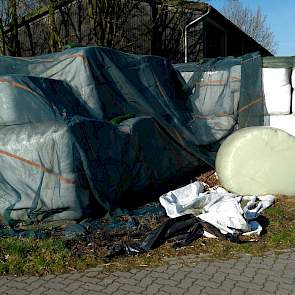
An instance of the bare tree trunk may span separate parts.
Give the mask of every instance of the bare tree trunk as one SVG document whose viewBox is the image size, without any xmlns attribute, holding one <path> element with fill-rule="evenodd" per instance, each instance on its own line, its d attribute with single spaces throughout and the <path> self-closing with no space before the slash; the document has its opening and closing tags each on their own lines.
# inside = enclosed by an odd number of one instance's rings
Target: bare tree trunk
<svg viewBox="0 0 295 295">
<path fill-rule="evenodd" d="M 11 19 L 12 17 L 11 26 L 11 52 L 13 56 L 21 56 L 20 44 L 18 34 L 18 24 L 17 5 L 17 0 L 11 0 Z"/>
<path fill-rule="evenodd" d="M 61 48 L 62 50 L 63 44 L 62 39 L 58 31 L 56 24 L 55 17 L 56 5 L 58 4 L 56 0 L 49 0 L 48 8 L 49 12 L 48 19 L 49 17 L 49 25 L 50 35 L 49 44 L 51 52 L 55 52 L 60 50 Z"/>
<path fill-rule="evenodd" d="M 3 22 L 2 18 L 0 18 L 0 31 L 2 43 L 2 47 L 1 49 L 2 55 L 6 55 L 6 37 L 4 29 Z"/>
<path fill-rule="evenodd" d="M 181 61 L 182 50 L 183 46 L 183 30 L 185 26 L 192 16 L 192 12 L 189 12 L 186 8 L 187 3 L 183 0 L 178 0 L 172 1 L 166 0 L 158 1 L 154 0 L 150 0 L 149 4 L 151 9 L 151 22 L 149 30 L 146 34 L 150 34 L 151 42 L 151 54 L 156 55 L 167 57 L 170 61 L 177 62 Z"/>
<path fill-rule="evenodd" d="M 82 24 L 83 20 L 82 17 L 83 17 L 82 13 L 83 5 L 81 1 L 78 1 L 78 24 L 77 24 L 78 26 L 76 34 L 78 41 L 81 45 L 82 42 Z"/>
<path fill-rule="evenodd" d="M 35 54 L 34 42 L 33 37 L 31 30 L 30 23 L 26 22 L 25 21 L 25 26 L 27 31 L 29 42 L 31 51 L 31 55 L 34 56 Z"/>
<path fill-rule="evenodd" d="M 137 15 L 138 11 L 140 11 L 140 1 L 128 0 L 88 0 L 88 13 L 92 28 L 95 42 L 97 45 L 104 46 L 113 47 L 117 47 L 117 45 L 122 43 L 122 40 L 125 36 L 125 31 L 126 25 L 131 19 Z"/>
</svg>

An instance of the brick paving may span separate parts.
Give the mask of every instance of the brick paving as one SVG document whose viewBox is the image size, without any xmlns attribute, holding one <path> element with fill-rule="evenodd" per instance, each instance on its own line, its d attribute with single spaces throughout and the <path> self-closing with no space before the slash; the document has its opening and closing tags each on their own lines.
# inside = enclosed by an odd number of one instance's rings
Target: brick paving
<svg viewBox="0 0 295 295">
<path fill-rule="evenodd" d="M 114 294 L 118 295 L 133 294 L 156 294 L 160 295 L 175 294 L 216 294 L 220 295 L 225 294 L 249 295 L 276 294 L 281 295 L 295 294 L 295 249 L 290 249 L 278 255 L 271 254 L 261 257 L 256 257 L 248 255 L 243 255 L 238 259 L 233 259 L 225 261 L 208 261 L 193 255 L 180 258 L 174 258 L 167 260 L 167 265 L 161 267 L 136 269 L 126 272 L 119 272 L 107 273 L 101 268 L 93 268 L 81 273 L 73 273 L 40 277 L 25 276 L 19 277 L 12 277 L 4 276 L 0 277 L 0 294 L 33 295 L 41 294 L 48 295 L 80 295 L 84 294 L 91 295 L 98 294 L 107 295 Z"/>
</svg>

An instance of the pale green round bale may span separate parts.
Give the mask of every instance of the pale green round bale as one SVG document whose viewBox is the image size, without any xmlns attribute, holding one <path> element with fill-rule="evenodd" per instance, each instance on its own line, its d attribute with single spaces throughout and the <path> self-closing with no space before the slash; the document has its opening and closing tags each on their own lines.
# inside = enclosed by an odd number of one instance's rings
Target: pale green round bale
<svg viewBox="0 0 295 295">
<path fill-rule="evenodd" d="M 295 137 L 279 129 L 260 126 L 262 127 L 251 127 L 242 129 L 229 136 L 222 144 L 217 154 L 215 165 L 216 172 L 223 187 L 232 192 L 242 195 L 261 195 L 272 194 L 295 195 Z"/>
</svg>

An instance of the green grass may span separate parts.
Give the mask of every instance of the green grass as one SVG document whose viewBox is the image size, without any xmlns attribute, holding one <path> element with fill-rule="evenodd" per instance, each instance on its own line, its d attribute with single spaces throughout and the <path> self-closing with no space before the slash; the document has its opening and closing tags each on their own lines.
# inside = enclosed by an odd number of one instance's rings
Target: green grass
<svg viewBox="0 0 295 295">
<path fill-rule="evenodd" d="M 235 257 L 242 253 L 247 253 L 255 255 L 261 255 L 266 252 L 271 251 L 275 252 L 279 250 L 295 247 L 295 198 L 287 197 L 279 197 L 274 206 L 264 211 L 264 222 L 268 223 L 265 234 L 259 238 L 257 242 L 250 242 L 239 244 L 234 244 L 230 242 L 213 239 L 200 239 L 196 241 L 190 246 L 176 250 L 172 248 L 168 243 L 155 250 L 145 254 L 133 257 L 123 257 L 108 261 L 103 258 L 105 255 L 105 248 L 101 248 L 95 245 L 95 238 L 92 243 L 84 244 L 82 248 L 78 248 L 79 241 L 70 243 L 62 238 L 37 240 L 38 239 L 0 238 L 0 274 L 19 275 L 27 274 L 42 275 L 53 273 L 59 273 L 73 271 L 82 271 L 87 268 L 92 267 L 103 267 L 106 271 L 121 270 L 127 270 L 131 268 L 138 268 L 150 266 L 156 266 L 165 263 L 165 258 L 174 257 L 180 257 L 190 254 L 207 254 L 207 258 L 222 259 L 226 259 Z"/>
<path fill-rule="evenodd" d="M 9 274 L 14 275 L 31 274 L 42 275 L 54 272 L 57 273 L 74 270 L 82 270 L 88 267 L 95 265 L 97 259 L 93 258 L 90 261 L 90 256 L 81 258 L 76 257 L 70 250 L 65 247 L 65 242 L 61 239 L 52 239 L 38 240 L 29 238 L 25 239 L 13 238 L 2 238 L 0 241 L 0 274 Z"/>
</svg>

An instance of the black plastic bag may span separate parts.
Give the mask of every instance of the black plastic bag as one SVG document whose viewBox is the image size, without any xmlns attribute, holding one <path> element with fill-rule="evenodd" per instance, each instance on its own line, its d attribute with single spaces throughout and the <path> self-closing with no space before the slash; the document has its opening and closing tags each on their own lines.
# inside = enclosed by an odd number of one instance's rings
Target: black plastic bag
<svg viewBox="0 0 295 295">
<path fill-rule="evenodd" d="M 235 243 L 240 243 L 239 234 L 238 232 L 233 234 L 222 234 L 219 229 L 212 225 L 191 214 L 181 216 L 167 220 L 167 221 L 147 235 L 145 239 L 139 242 L 129 245 L 115 245 L 110 248 L 110 253 L 106 258 L 111 258 L 119 256 L 127 256 L 136 255 L 156 248 L 163 244 L 168 240 L 174 238 L 175 240 L 174 247 L 179 248 L 190 244 L 197 239 L 203 237 L 204 231 L 208 232 L 221 239 L 225 240 L 229 240 Z"/>
</svg>

